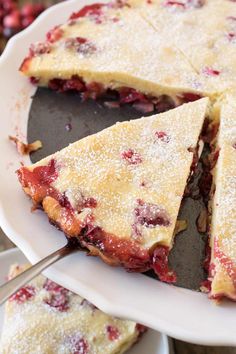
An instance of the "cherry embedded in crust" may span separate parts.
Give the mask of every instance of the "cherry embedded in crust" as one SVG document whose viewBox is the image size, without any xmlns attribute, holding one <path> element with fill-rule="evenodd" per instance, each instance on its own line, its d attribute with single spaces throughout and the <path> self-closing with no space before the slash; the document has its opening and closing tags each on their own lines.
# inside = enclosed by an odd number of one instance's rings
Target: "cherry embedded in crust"
<svg viewBox="0 0 236 354">
<path fill-rule="evenodd" d="M 92 197 L 87 197 L 89 198 L 85 198 L 83 199 L 83 203 L 82 203 L 84 208 L 95 208 L 97 207 L 97 203 L 96 199 Z"/>
<path fill-rule="evenodd" d="M 59 92 L 76 91 L 80 92 L 85 90 L 85 85 L 83 81 L 76 75 L 74 75 L 70 78 L 72 79 L 65 80 L 59 79 L 53 79 L 49 81 L 48 86 L 51 89 Z"/>
<path fill-rule="evenodd" d="M 123 88 L 119 90 L 120 98 L 120 102 L 121 104 L 130 103 L 137 102 L 135 101 L 147 103 L 148 101 L 145 95 L 139 92 L 134 89 L 130 88 Z"/>
<path fill-rule="evenodd" d="M 96 46 L 91 42 L 87 39 L 83 37 L 75 37 L 73 38 L 67 38 L 65 41 L 65 48 L 69 50 L 74 50 L 79 53 L 81 54 L 88 55 L 92 55 L 96 50 Z"/>
<path fill-rule="evenodd" d="M 63 291 L 59 291 L 61 292 L 53 292 L 51 293 L 49 298 L 45 299 L 44 302 L 45 303 L 51 307 L 55 308 L 56 309 L 61 312 L 64 312 L 68 310 L 69 308 L 69 299 L 67 293 Z"/>
<path fill-rule="evenodd" d="M 121 154 L 121 158 L 125 160 L 130 164 L 134 165 L 138 164 L 142 162 L 142 158 L 141 158 L 140 154 L 131 149 L 129 149 L 127 150 L 122 152 Z"/>
<path fill-rule="evenodd" d="M 110 341 L 114 341 L 118 339 L 120 335 L 120 333 L 117 327 L 110 325 L 109 324 L 106 328 L 107 334 Z"/>
<path fill-rule="evenodd" d="M 152 267 L 155 272 L 161 281 L 169 283 L 175 283 L 177 279 L 175 272 L 169 269 L 168 262 L 169 248 L 165 246 L 157 246 L 154 251 L 153 253 L 152 262 Z"/>
<path fill-rule="evenodd" d="M 39 55 L 46 54 L 50 53 L 51 49 L 51 45 L 48 43 L 46 42 L 42 43 L 40 42 L 36 44 L 31 44 L 29 51 L 29 56 L 32 57 Z"/>
<path fill-rule="evenodd" d="M 207 76 L 218 76 L 220 75 L 220 71 L 214 69 L 210 67 L 206 67 L 203 69 L 203 73 Z"/>
<path fill-rule="evenodd" d="M 35 77 L 31 76 L 30 79 L 31 84 L 36 85 L 39 83 L 39 79 Z"/>
<path fill-rule="evenodd" d="M 135 223 L 142 225 L 149 228 L 152 228 L 156 226 L 163 226 L 167 227 L 171 224 L 169 216 L 166 210 L 153 203 L 147 203 L 141 200 L 137 200 L 137 204 L 138 204 L 134 211 L 135 219 Z"/>
<path fill-rule="evenodd" d="M 183 93 L 177 95 L 177 96 L 182 102 L 183 103 L 193 102 L 201 98 L 202 98 L 202 96 L 198 94 L 189 92 L 185 92 Z"/>
<path fill-rule="evenodd" d="M 94 4 L 83 7 L 80 11 L 74 13 L 70 16 L 70 20 L 75 20 L 84 17 L 91 17 L 96 19 L 96 23 L 98 21 L 99 24 L 99 19 L 102 15 L 103 13 L 102 8 L 108 5 L 101 3 L 96 3 Z"/>
<path fill-rule="evenodd" d="M 35 296 L 36 291 L 34 287 L 30 285 L 28 285 L 20 289 L 14 294 L 9 298 L 9 301 L 15 301 L 19 304 L 22 304 L 30 299 Z"/>
<path fill-rule="evenodd" d="M 162 141 L 163 142 L 167 143 L 171 140 L 170 139 L 169 135 L 166 135 L 168 134 L 162 131 L 157 131 L 156 133 L 155 131 L 155 136 L 157 139 Z"/>
<path fill-rule="evenodd" d="M 235 150 L 236 148 L 236 141 L 232 146 Z"/>
<path fill-rule="evenodd" d="M 50 41 L 48 42 L 53 43 L 57 41 L 62 38 L 62 37 L 64 33 L 63 29 L 59 26 L 55 26 L 54 28 L 49 31 L 46 35 L 47 41 Z"/>
<path fill-rule="evenodd" d="M 25 167 L 20 168 L 17 172 L 18 177 L 20 182 L 24 188 L 29 188 L 30 190 L 31 196 L 35 202 L 41 202 L 44 197 L 48 195 L 53 195 L 58 200 L 58 194 L 50 184 L 55 181 L 58 176 L 58 172 L 56 168 L 56 163 L 54 159 L 49 161 L 48 165 L 35 167 L 32 171 Z"/>
<path fill-rule="evenodd" d="M 82 337 L 80 333 L 76 333 L 75 335 L 71 336 L 67 339 L 66 344 L 68 344 L 69 348 L 69 353 L 74 354 L 88 354 L 89 352 L 89 346 L 85 338 Z"/>
<path fill-rule="evenodd" d="M 227 32 L 227 37 L 230 42 L 234 41 L 236 38 L 236 33 L 234 32 L 229 32 L 228 34 Z"/>
</svg>

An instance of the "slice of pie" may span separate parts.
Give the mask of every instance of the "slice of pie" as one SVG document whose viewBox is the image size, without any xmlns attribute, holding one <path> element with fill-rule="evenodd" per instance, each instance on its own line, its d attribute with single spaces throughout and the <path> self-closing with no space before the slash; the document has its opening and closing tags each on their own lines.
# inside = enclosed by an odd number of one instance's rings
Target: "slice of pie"
<svg viewBox="0 0 236 354">
<path fill-rule="evenodd" d="M 236 57 L 236 14 L 235 1 L 219 0 L 128 0 L 128 4 L 137 10 L 140 14 L 166 42 L 179 50 L 195 71 L 199 76 L 198 83 L 204 85 L 198 89 L 209 92 L 213 95 L 217 95 L 223 92 L 230 87 L 236 87 L 236 66 L 234 58 Z"/>
<path fill-rule="evenodd" d="M 171 98 L 172 106 L 183 102 L 197 99 L 203 91 L 200 77 L 179 49 L 174 46 L 159 34 L 140 14 L 136 9 L 122 2 L 104 4 L 93 4 L 73 13 L 67 23 L 56 27 L 47 34 L 47 38 L 45 42 L 33 44 L 27 57 L 22 64 L 20 70 L 39 86 L 48 86 L 59 91 L 77 90 L 83 92 L 84 97 L 95 97 L 108 89 L 118 91 L 121 103 L 138 101 L 145 102 L 164 95 Z"/>
<path fill-rule="evenodd" d="M 209 272 L 209 278 L 211 282 L 211 290 L 210 295 L 212 298 L 219 299 L 225 296 L 230 298 L 236 301 L 236 162 L 236 106 L 236 94 L 228 94 L 222 106 L 220 117 L 220 125 L 216 150 L 219 155 L 217 163 L 213 172 L 215 189 L 212 207 L 211 240 L 211 260 Z"/>
<path fill-rule="evenodd" d="M 190 173 L 204 119 L 207 113 L 208 98 L 204 98 L 158 115 L 117 124 L 98 133 L 81 140 L 29 167 L 23 167 L 18 170 L 18 176 L 24 190 L 32 199 L 35 204 L 41 205 L 52 223 L 64 232 L 69 239 L 75 238 L 94 255 L 99 255 L 107 264 L 124 266 L 127 270 L 143 272 L 153 267 L 160 279 L 169 282 L 175 281 L 175 276 L 168 268 L 167 259 L 168 253 L 172 245 L 175 226 L 180 205 L 188 177 Z"/>
<path fill-rule="evenodd" d="M 40 275 L 20 290 L 7 301 L 4 325 L 1 335 L 0 350 L 2 354 L 16 353 L 21 354 L 87 354 L 91 353 L 102 354 L 121 354 L 125 352 L 137 341 L 140 335 L 145 329 L 143 326 L 139 325 L 132 321 L 122 320 L 107 315 L 86 300 L 44 277 Z M 15 265 L 11 267 L 9 276 L 12 278 L 28 267 L 26 266 L 21 266 Z"/>
</svg>

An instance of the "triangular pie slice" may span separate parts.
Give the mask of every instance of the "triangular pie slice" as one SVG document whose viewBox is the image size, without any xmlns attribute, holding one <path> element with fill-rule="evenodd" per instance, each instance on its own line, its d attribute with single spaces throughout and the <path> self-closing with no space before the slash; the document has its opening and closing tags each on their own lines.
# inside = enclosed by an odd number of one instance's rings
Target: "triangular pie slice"
<svg viewBox="0 0 236 354">
<path fill-rule="evenodd" d="M 210 295 L 212 298 L 219 299 L 225 296 L 230 298 L 236 301 L 236 162 L 236 98 L 236 94 L 227 94 L 226 98 L 223 103 L 220 116 L 220 124 L 216 152 L 219 156 L 216 166 L 213 171 L 213 178 L 215 189 L 212 205 L 211 240 L 211 260 L 209 272 L 209 278 L 211 282 L 211 290 Z"/>
<path fill-rule="evenodd" d="M 12 353 L 24 354 L 28 353 L 61 354 L 84 354 L 88 353 L 105 354 L 121 354 L 125 352 L 139 339 L 141 332 L 145 331 L 144 327 L 131 321 L 117 319 L 104 313 L 86 300 L 41 275 L 40 275 L 21 289 L 7 301 L 5 317 L 0 343 L 0 352 L 4 354 L 8 353 Z M 12 265 L 9 274 L 10 279 L 18 275 L 29 267 L 26 265 Z"/>
<path fill-rule="evenodd" d="M 101 256 L 104 261 L 112 265 L 121 265 L 132 271 L 145 271 L 153 267 L 161 280 L 174 281 L 174 274 L 167 269 L 167 255 L 173 243 L 174 230 L 179 209 L 193 160 L 194 151 L 197 147 L 204 119 L 207 113 L 208 98 L 204 98 L 195 102 L 183 105 L 177 108 L 161 114 L 117 124 L 98 133 L 81 140 L 29 167 L 23 167 L 18 170 L 19 179 L 25 191 L 36 204 L 41 204 L 51 222 L 55 224 L 70 238 L 77 238 L 79 242 L 90 250 L 91 254 Z"/>
<path fill-rule="evenodd" d="M 93 97 L 105 90 L 110 89 L 121 91 L 121 102 L 132 102 L 136 100 L 145 100 L 145 98 L 133 91 L 127 93 L 127 88 L 138 91 L 150 97 L 157 97 L 164 95 L 171 97 L 176 104 L 196 99 L 204 91 L 197 72 L 193 68 L 183 54 L 176 47 L 169 43 L 159 34 L 154 29 L 135 9 L 119 1 L 115 3 L 103 4 L 95 4 L 87 6 L 73 14 L 66 24 L 56 27 L 47 34 L 47 40 L 42 43 L 37 43 L 31 46 L 29 55 L 22 64 L 20 70 L 39 86 L 46 86 L 61 91 L 73 89 L 84 92 Z"/>
<path fill-rule="evenodd" d="M 234 59 L 236 55 L 236 33 L 235 29 L 236 17 L 235 1 L 209 0 L 153 0 L 149 1 L 143 0 L 128 0 L 128 4 L 135 8 L 139 13 L 168 44 L 178 49 L 200 77 L 199 81 L 203 84 L 201 89 L 212 94 L 218 94 L 223 92 L 230 87 L 236 87 L 236 65 Z"/>
</svg>

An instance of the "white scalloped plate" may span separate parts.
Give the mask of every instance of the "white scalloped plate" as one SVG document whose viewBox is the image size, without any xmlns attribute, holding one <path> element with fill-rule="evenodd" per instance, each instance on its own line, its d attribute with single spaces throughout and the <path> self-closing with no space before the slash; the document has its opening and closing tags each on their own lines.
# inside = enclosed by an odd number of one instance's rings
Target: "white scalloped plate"
<svg viewBox="0 0 236 354">
<path fill-rule="evenodd" d="M 203 294 L 164 284 L 140 274 L 128 274 L 123 269 L 111 268 L 98 259 L 87 257 L 83 254 L 76 253 L 59 262 L 48 269 L 45 273 L 48 277 L 86 298 L 106 312 L 117 316 L 129 318 L 145 324 L 150 327 L 182 340 L 203 344 L 222 345 L 236 345 L 236 307 L 235 303 L 224 302 L 221 306 L 216 306 Z M 29 46 L 34 41 L 43 39 L 47 31 L 55 25 L 66 20 L 71 13 L 83 6 L 93 2 L 86 0 L 70 0 L 55 6 L 46 11 L 27 29 L 10 40 L 0 60 L 0 110 L 1 114 L 0 129 L 0 182 L 0 223 L 4 231 L 16 245 L 20 248 L 30 261 L 34 263 L 63 245 L 66 241 L 63 235 L 49 224 L 45 215 L 39 212 L 30 213 L 30 203 L 25 196 L 20 187 L 14 171 L 19 167 L 21 159 L 16 152 L 15 148 L 8 142 L 8 135 L 19 133 L 24 139 L 26 134 L 28 114 L 34 89 L 18 71 L 18 67 L 26 54 Z M 29 159 L 25 158 L 24 163 L 29 164 Z"/>
</svg>

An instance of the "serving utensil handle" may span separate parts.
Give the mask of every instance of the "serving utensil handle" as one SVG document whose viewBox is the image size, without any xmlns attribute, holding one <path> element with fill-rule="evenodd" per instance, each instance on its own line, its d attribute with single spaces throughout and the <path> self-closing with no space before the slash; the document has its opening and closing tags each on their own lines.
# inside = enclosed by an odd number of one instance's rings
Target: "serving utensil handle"
<svg viewBox="0 0 236 354">
<path fill-rule="evenodd" d="M 75 251 L 76 251 L 76 247 L 72 247 L 68 244 L 54 252 L 43 259 L 20 274 L 14 278 L 10 280 L 1 286 L 0 287 L 0 306 L 11 296 L 15 293 L 22 287 L 38 275 L 45 269 L 57 261 L 61 259 Z"/>
</svg>

